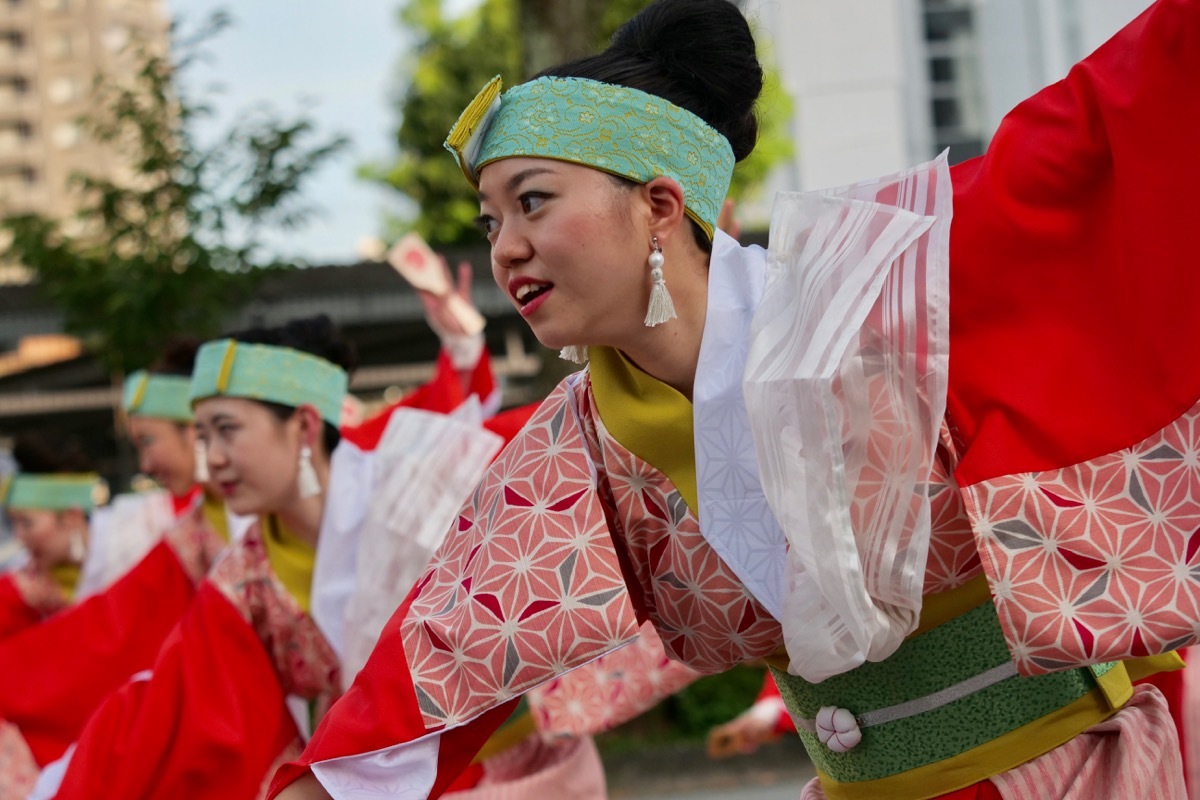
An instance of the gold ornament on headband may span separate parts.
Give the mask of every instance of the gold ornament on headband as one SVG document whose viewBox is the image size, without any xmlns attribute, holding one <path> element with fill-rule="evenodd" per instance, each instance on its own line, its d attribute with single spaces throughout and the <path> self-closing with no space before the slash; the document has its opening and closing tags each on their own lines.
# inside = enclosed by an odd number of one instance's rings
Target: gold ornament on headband
<svg viewBox="0 0 1200 800">
<path fill-rule="evenodd" d="M 470 183 L 477 186 L 478 176 L 473 167 L 483 143 L 484 137 L 491 122 L 500 109 L 502 84 L 501 76 L 496 76 L 481 90 L 462 113 L 447 137 L 445 146 L 456 158 L 460 167 Z"/>
</svg>

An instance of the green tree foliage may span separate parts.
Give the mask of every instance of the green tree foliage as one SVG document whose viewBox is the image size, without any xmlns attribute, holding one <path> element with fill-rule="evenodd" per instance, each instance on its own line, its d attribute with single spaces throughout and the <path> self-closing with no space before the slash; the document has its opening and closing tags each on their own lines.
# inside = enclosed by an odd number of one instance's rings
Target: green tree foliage
<svg viewBox="0 0 1200 800">
<path fill-rule="evenodd" d="M 201 53 L 204 42 L 230 23 L 227 15 L 217 14 L 199 31 L 186 38 L 173 31 L 175 60 L 142 47 L 135 53 L 139 67 L 132 81 L 98 80 L 93 113 L 82 119 L 86 130 L 113 150 L 128 169 L 115 177 L 79 173 L 71 179 L 82 200 L 75 218 L 64 222 L 37 215 L 12 216 L 1 223 L 12 239 L 5 256 L 29 267 L 44 294 L 62 310 L 67 329 L 85 341 L 115 377 L 151 362 L 166 339 L 178 334 L 212 335 L 226 314 L 246 299 L 264 269 L 285 267 L 261 256 L 260 231 L 269 227 L 293 228 L 302 225 L 312 210 L 299 202 L 298 190 L 312 171 L 345 145 L 340 136 L 317 142 L 312 123 L 304 118 L 283 120 L 266 111 L 243 119 L 213 145 L 201 147 L 192 136 L 196 121 L 211 112 L 184 92 L 179 78 Z"/>
<path fill-rule="evenodd" d="M 419 211 L 410 219 L 389 219 L 390 236 L 413 228 L 437 247 L 479 241 L 472 221 L 478 213 L 478 202 L 442 143 L 459 114 L 488 80 L 500 74 L 508 87 L 523 80 L 526 70 L 563 60 L 568 51 L 551 48 L 552 38 L 532 34 L 518 25 L 518 19 L 536 19 L 548 0 L 483 0 L 477 8 L 457 18 L 445 15 L 441 0 L 408 0 L 400 13 L 401 24 L 417 40 L 411 56 L 400 65 L 397 82 L 404 87 L 396 99 L 401 121 L 396 133 L 398 155 L 392 164 L 366 166 L 360 171 L 364 177 L 392 188 L 411 200 Z M 600 49 L 617 25 L 647 4 L 648 0 L 617 0 L 599 4 L 594 0 L 574 3 L 582 8 L 603 6 L 602 24 L 597 25 L 590 19 L 571 28 L 588 32 L 588 50 Z M 558 47 L 573 47 L 574 38 Z"/>
<path fill-rule="evenodd" d="M 399 14 L 402 24 L 417 40 L 411 57 L 400 66 L 398 78 L 404 88 L 396 98 L 401 122 L 396 133 L 397 159 L 388 165 L 368 165 L 360 170 L 361 176 L 392 188 L 412 201 L 417 212 L 409 218 L 387 220 L 389 237 L 413 228 L 437 247 L 478 240 L 472 221 L 478 213 L 478 201 L 441 143 L 461 111 L 488 80 L 499 73 L 508 87 L 550 65 L 602 49 L 617 27 L 648 4 L 649 0 L 483 0 L 479 7 L 456 19 L 445 16 L 441 0 L 409 0 Z M 737 167 L 731 188 L 733 198 L 744 197 L 762 182 L 771 167 L 792 154 L 786 126 L 792 107 L 774 72 L 769 72 L 760 110 L 762 122 L 760 143 L 753 156 Z"/>
<path fill-rule="evenodd" d="M 418 40 L 412 55 L 400 68 L 400 83 L 404 87 L 397 100 L 402 119 L 396 133 L 398 154 L 394 164 L 363 167 L 363 176 L 393 188 L 413 201 L 422 213 L 413 221 L 392 220 L 393 234 L 412 227 L 437 247 L 477 240 L 472 223 L 479 205 L 453 159 L 441 146 L 459 113 L 486 82 L 499 73 L 508 86 L 519 73 L 519 55 L 512 0 L 484 0 L 478 9 L 457 19 L 444 16 L 441 0 L 409 0 L 400 13 L 401 24 Z"/>
</svg>

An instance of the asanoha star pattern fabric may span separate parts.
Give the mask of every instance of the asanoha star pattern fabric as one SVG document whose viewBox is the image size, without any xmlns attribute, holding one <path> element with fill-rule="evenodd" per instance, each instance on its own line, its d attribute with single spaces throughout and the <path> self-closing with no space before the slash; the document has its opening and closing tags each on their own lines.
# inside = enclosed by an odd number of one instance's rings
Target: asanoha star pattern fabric
<svg viewBox="0 0 1200 800">
<path fill-rule="evenodd" d="M 776 652 L 783 642 L 779 623 L 757 600 L 703 536 L 697 518 L 667 476 L 628 451 L 608 433 L 598 415 L 587 414 L 584 422 L 594 449 L 602 455 L 602 481 L 609 492 L 616 543 L 628 552 L 635 602 L 653 623 L 671 657 L 704 674 L 720 672 L 742 662 L 758 659 Z"/>
<path fill-rule="evenodd" d="M 957 588 L 982 573 L 982 566 L 962 494 L 949 469 L 950 459 L 949 451 L 943 443 L 937 451 L 927 489 L 930 500 L 931 529 L 932 533 L 924 583 L 924 595 L 936 594 Z M 941 436 L 942 443 L 949 442 L 949 431 L 943 426 Z"/>
<path fill-rule="evenodd" d="M 1074 666 L 1167 652 L 1192 644 L 1200 633 L 1200 412 L 1199 403 L 1171 425 L 1131 447 L 1058 470 L 1005 476 L 966 487 L 964 494 L 1004 632 L 1020 672 L 1028 675 Z"/>
<path fill-rule="evenodd" d="M 646 708 L 700 674 L 713 673 L 776 653 L 783 645 L 781 628 L 703 537 L 696 517 L 667 476 L 626 449 L 608 433 L 595 411 L 586 373 L 561 385 L 499 459 L 459 515 L 456 528 L 421 579 L 401 632 L 412 659 L 412 676 L 427 729 L 457 725 L 554 677 L 535 704 L 550 730 L 578 733 L 608 728 L 615 711 L 587 688 L 606 686 L 604 697 Z M 960 493 L 949 473 L 949 458 L 942 452 L 927 483 L 933 518 L 928 593 L 956 587 L 981 570 Z M 666 657 L 681 664 L 639 676 L 615 666 L 625 659 L 655 659 L 650 641 L 609 653 L 638 634 L 635 612 L 654 626 Z M 587 663 L 565 680 L 556 676 Z M 620 686 L 616 675 L 634 679 Z"/>
<path fill-rule="evenodd" d="M 539 731 L 546 736 L 582 736 L 608 730 L 638 716 L 696 680 L 701 675 L 688 667 L 669 658 L 652 624 L 645 622 L 636 641 L 531 691 L 527 697 Z"/>
<path fill-rule="evenodd" d="M 635 638 L 638 627 L 599 498 L 594 487 L 594 471 L 580 423 L 577 392 L 565 381 L 532 417 L 523 432 L 506 448 L 459 515 L 456 535 L 451 534 L 422 577 L 401 630 L 422 715 L 429 730 L 461 723 L 566 671 L 582 665 Z"/>
</svg>

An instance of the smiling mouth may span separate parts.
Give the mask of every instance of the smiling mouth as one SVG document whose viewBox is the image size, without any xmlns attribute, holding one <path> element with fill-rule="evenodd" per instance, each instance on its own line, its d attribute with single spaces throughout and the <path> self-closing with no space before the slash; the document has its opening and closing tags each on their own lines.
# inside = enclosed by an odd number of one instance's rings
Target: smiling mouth
<svg viewBox="0 0 1200 800">
<path fill-rule="evenodd" d="M 528 304 L 538 297 L 544 294 L 553 287 L 553 284 L 526 283 L 520 286 L 514 293 L 514 298 L 519 305 L 524 306 Z"/>
</svg>

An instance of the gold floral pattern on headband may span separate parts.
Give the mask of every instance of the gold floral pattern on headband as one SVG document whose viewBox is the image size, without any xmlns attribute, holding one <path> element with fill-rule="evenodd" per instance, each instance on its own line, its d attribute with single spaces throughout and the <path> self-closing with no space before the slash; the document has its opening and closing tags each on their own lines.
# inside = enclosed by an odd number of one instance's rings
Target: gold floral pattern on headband
<svg viewBox="0 0 1200 800">
<path fill-rule="evenodd" d="M 643 184 L 659 176 L 671 177 L 683 187 L 687 212 L 711 236 L 731 179 L 735 161 L 731 145 L 719 132 L 692 113 L 664 99 L 639 90 L 586 79 L 547 77 L 516 86 L 498 97 L 499 79 L 493 79 L 468 107 L 454 127 L 446 144 L 459 160 L 468 179 L 477 187 L 479 169 L 492 161 L 517 156 L 550 158 L 593 167 Z"/>
</svg>

